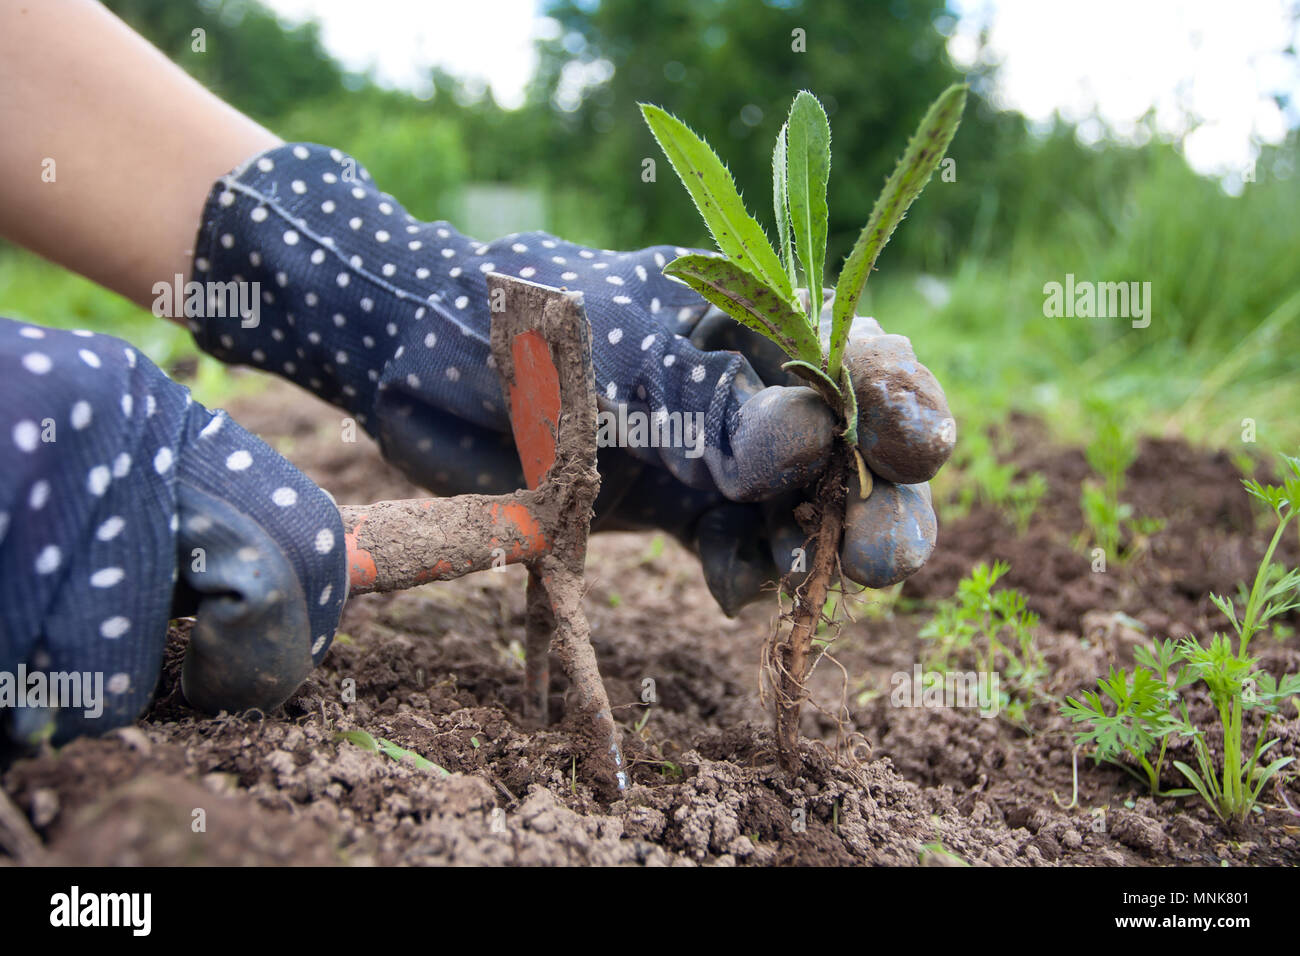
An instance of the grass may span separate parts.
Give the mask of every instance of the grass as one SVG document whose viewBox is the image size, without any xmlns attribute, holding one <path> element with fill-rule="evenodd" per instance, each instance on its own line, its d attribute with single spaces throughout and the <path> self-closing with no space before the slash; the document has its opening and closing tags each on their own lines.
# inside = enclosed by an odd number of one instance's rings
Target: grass
<svg viewBox="0 0 1300 956">
<path fill-rule="evenodd" d="M 1085 445 L 1096 428 L 1087 402 L 1099 400 L 1120 413 L 1124 429 L 1133 434 L 1181 434 L 1195 442 L 1240 451 L 1243 418 L 1255 421 L 1261 447 L 1274 451 L 1300 446 L 1300 419 L 1290 412 L 1300 401 L 1300 383 L 1289 364 L 1300 345 L 1300 280 L 1291 266 L 1300 245 L 1288 224 L 1300 216 L 1300 180 L 1262 177 L 1236 198 L 1194 175 L 1172 149 L 1152 147 L 1146 172 L 1114 195 L 1101 215 L 1064 203 L 1055 216 L 1011 238 L 1007 252 L 984 256 L 977 235 L 954 273 L 938 278 L 885 270 L 870 283 L 858 312 L 877 317 L 887 331 L 909 335 L 919 356 L 942 382 L 959 425 L 959 444 L 976 429 L 1019 409 L 1043 415 L 1057 440 Z M 1045 318 L 1043 284 L 1062 280 L 1067 272 L 1092 281 L 1149 281 L 1152 285 L 1152 316 L 1149 328 L 1137 329 L 1124 319 Z"/>
</svg>

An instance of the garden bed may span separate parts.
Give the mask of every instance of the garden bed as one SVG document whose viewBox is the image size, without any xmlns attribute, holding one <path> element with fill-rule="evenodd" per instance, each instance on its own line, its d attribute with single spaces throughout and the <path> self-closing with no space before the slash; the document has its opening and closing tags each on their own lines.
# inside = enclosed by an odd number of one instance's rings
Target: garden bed
<svg viewBox="0 0 1300 956">
<path fill-rule="evenodd" d="M 12 765 L 3 776 L 4 789 L 33 821 L 51 857 L 63 863 L 690 864 L 1298 864 L 1300 821 L 1282 802 L 1300 806 L 1300 788 L 1285 770 L 1261 797 L 1267 809 L 1242 827 L 1227 828 L 1194 799 L 1152 801 L 1123 771 L 1078 757 L 1078 798 L 1072 802 L 1073 741 L 1067 721 L 1048 703 L 1030 706 L 1026 728 L 968 710 L 891 707 L 890 675 L 910 671 L 925 652 L 917 632 L 976 562 L 1002 559 L 1012 565 L 1006 579 L 1042 617 L 1038 643 L 1049 665 L 1044 694 L 1076 695 L 1112 666 L 1127 666 L 1142 635 L 1206 637 L 1220 622 L 1206 592 L 1231 592 L 1255 571 L 1265 534 L 1230 458 L 1172 441 L 1144 441 L 1124 494 L 1139 515 L 1163 518 L 1167 524 L 1131 562 L 1094 574 L 1083 542 L 1078 487 L 1089 471 L 1081 451 L 1052 447 L 1038 422 L 1014 418 L 1003 435 L 1010 460 L 1047 478 L 1048 491 L 1023 537 L 1000 512 L 977 505 L 963 518 L 940 518 L 939 544 L 929 565 L 892 600 L 858 608 L 831 651 L 845 671 L 824 660 L 813 677 L 814 697 L 830 712 L 844 693 L 849 717 L 842 727 L 812 706 L 805 709 L 803 733 L 826 744 L 808 757 L 804 778 L 792 782 L 776 769 L 770 712 L 758 701 L 759 658 L 775 606 L 764 601 L 730 621 L 714 606 L 692 557 L 674 542 L 651 534 L 596 535 L 589 551 L 586 611 L 617 719 L 624 725 L 633 787 L 622 801 L 607 804 L 588 786 L 573 727 L 529 728 L 521 719 L 524 577 L 521 567 L 350 602 L 326 662 L 281 712 L 266 718 L 199 719 L 179 699 L 176 689 L 184 625 L 175 628 L 160 700 L 138 726 Z M 278 383 L 230 408 L 234 417 L 275 445 L 345 504 L 417 495 L 364 437 L 354 446 L 338 442 L 338 412 Z M 1300 670 L 1298 640 L 1263 633 L 1252 648 L 1273 674 Z M 450 773 L 421 769 L 336 738 L 357 729 L 420 754 Z M 1277 756 L 1300 754 L 1300 720 L 1290 706 L 1273 723 Z M 830 749 L 844 730 L 864 736 L 857 767 L 832 759 Z M 555 670 L 551 713 L 561 716 L 564 678 Z M 1299 564 L 1295 533 L 1279 549 L 1288 566 Z M 647 717 L 640 697 L 649 677 L 658 699 Z M 193 833 L 194 808 L 206 813 L 206 833 Z"/>
</svg>

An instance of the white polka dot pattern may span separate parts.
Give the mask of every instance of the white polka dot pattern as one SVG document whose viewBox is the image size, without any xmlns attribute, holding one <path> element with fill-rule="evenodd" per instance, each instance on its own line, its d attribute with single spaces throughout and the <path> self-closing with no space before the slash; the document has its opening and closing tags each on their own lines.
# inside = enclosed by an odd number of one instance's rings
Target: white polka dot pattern
<svg viewBox="0 0 1300 956">
<path fill-rule="evenodd" d="M 686 338 L 708 307 L 694 291 L 663 276 L 661 267 L 687 250 L 665 245 L 626 254 L 585 248 L 539 232 L 515 234 L 485 243 L 463 235 L 445 222 L 420 223 L 370 182 L 363 166 L 341 152 L 310 144 L 290 144 L 276 149 L 216 184 L 208 201 L 197 248 L 195 279 L 226 282 L 238 277 L 271 286 L 276 276 L 288 276 L 274 302 L 263 306 L 256 327 L 244 329 L 236 319 L 202 319 L 194 335 L 204 349 L 224 360 L 244 362 L 288 377 L 349 412 L 382 443 L 389 456 L 417 480 L 442 492 L 511 488 L 518 465 L 497 451 L 510 426 L 489 349 L 490 317 L 485 275 L 496 272 L 582 291 L 593 330 L 593 362 L 603 401 L 626 403 L 630 412 L 659 408 L 704 415 L 706 456 L 686 456 L 684 447 L 635 449 L 632 454 L 701 489 L 715 488 L 711 468 L 720 466 L 743 397 L 731 384 L 749 365 L 734 351 L 701 352 Z M 431 408 L 415 425 L 399 418 L 410 400 Z M 474 456 L 452 454 L 465 436 L 475 439 Z M 225 249 L 219 237 L 233 234 L 234 246 Z M 259 252 L 259 262 L 249 269 L 252 250 Z"/>
<path fill-rule="evenodd" d="M 147 704 L 159 672 L 175 582 L 183 575 L 191 586 L 202 585 L 202 574 L 226 574 L 216 593 L 249 592 L 251 607 L 258 578 L 240 578 L 226 556 L 241 550 L 260 555 L 257 573 L 300 582 L 282 593 L 296 593 L 302 641 L 319 661 L 338 622 L 346 592 L 346 569 L 337 510 L 325 493 L 270 448 L 221 413 L 212 414 L 131 347 L 107 336 L 40 328 L 0 319 L 0 444 L 8 448 L 0 474 L 0 566 L 27 571 L 0 579 L 0 659 L 61 671 L 91 671 L 105 674 L 104 712 L 96 719 L 67 707 L 54 715 L 56 743 L 82 733 L 99 733 L 134 720 Z M 182 501 L 215 502 L 214 509 L 182 505 Z M 226 207 L 240 208 L 233 195 Z"/>
</svg>

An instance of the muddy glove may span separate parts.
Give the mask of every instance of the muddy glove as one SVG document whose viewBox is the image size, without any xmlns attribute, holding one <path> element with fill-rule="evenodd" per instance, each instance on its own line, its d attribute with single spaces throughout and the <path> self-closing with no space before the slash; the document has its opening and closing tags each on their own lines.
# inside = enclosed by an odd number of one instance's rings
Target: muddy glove
<svg viewBox="0 0 1300 956">
<path fill-rule="evenodd" d="M 942 390 L 933 374 L 917 361 L 907 337 L 885 334 L 874 318 L 857 317 L 843 357 L 855 383 L 859 406 L 859 450 L 872 475 L 873 492 L 862 499 L 856 474 L 851 477 L 840 557 L 841 569 L 853 582 L 881 589 L 903 580 L 924 565 L 934 548 L 937 530 L 928 481 L 949 458 L 955 441 L 955 427 Z M 717 506 L 703 517 L 699 545 L 706 572 L 711 565 L 719 570 L 712 577 L 734 589 L 726 596 L 713 591 L 723 605 L 748 600 L 766 584 L 798 567 L 796 556 L 803 552 L 802 565 L 811 564 L 813 550 L 806 534 L 789 517 L 796 506 L 816 495 L 813 486 L 764 502 L 761 521 L 741 506 Z M 764 383 L 793 386 L 800 380 L 781 367 L 789 358 L 772 342 L 712 307 L 691 332 L 690 340 L 705 350 L 732 349 L 746 355 Z M 834 295 L 824 289 L 820 328 L 823 340 L 830 336 Z M 807 291 L 797 290 L 807 308 Z"/>
<path fill-rule="evenodd" d="M 541 233 L 518 234 L 484 244 L 464 236 L 444 222 L 420 222 L 372 184 L 365 169 L 337 149 L 291 143 L 256 157 L 217 183 L 208 200 L 196 246 L 194 279 L 258 289 L 249 315 L 208 311 L 189 318 L 200 346 L 225 361 L 243 362 L 287 377 L 348 411 L 378 440 L 385 455 L 419 483 L 441 494 L 508 492 L 524 485 L 489 347 L 490 310 L 485 277 L 492 271 L 582 292 L 593 333 L 593 361 L 600 412 L 640 423 L 600 452 L 602 483 L 595 527 L 664 527 L 697 546 L 713 595 L 732 613 L 790 561 L 792 540 L 803 540 L 785 499 L 814 481 L 828 460 L 835 427 L 830 412 L 809 388 L 765 380 L 743 354 L 692 340 L 710 308 L 694 291 L 662 274 L 664 264 L 688 250 L 665 246 L 624 253 L 584 248 Z"/>
<path fill-rule="evenodd" d="M 159 676 L 169 618 L 193 614 L 196 618 L 181 678 L 189 702 L 209 712 L 277 707 L 325 654 L 346 598 L 346 565 L 341 520 L 329 497 L 288 462 L 221 412 L 209 412 L 130 345 L 109 336 L 45 329 L 0 319 L 0 443 L 6 445 L 0 477 L 0 674 L 78 674 L 79 695 L 40 696 L 28 685 L 6 689 L 0 677 L 0 716 L 10 738 L 27 743 L 51 735 L 56 742 L 130 723 L 146 708 Z"/>
</svg>

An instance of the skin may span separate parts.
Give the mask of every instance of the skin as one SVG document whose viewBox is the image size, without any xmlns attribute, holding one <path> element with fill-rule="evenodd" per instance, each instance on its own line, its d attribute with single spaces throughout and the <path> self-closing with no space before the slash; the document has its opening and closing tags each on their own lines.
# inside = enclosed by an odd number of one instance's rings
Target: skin
<svg viewBox="0 0 1300 956">
<path fill-rule="evenodd" d="M 154 283 L 189 275 L 201 210 L 212 183 L 248 157 L 279 144 L 279 138 L 215 97 L 95 0 L 0 0 L 0 171 L 0 235 L 149 308 Z M 55 162 L 55 182 L 43 179 L 46 158 Z"/>
</svg>

